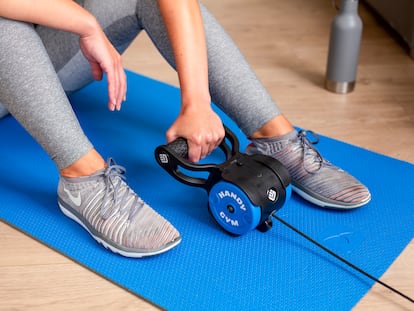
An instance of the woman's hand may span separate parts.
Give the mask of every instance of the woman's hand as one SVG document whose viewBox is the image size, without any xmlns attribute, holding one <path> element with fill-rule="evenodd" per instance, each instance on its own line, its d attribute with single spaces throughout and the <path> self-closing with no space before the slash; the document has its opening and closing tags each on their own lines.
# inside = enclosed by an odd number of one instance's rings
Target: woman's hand
<svg viewBox="0 0 414 311">
<path fill-rule="evenodd" d="M 107 74 L 109 99 L 108 108 L 111 110 L 120 110 L 122 101 L 125 101 L 126 97 L 127 84 L 126 83 L 126 75 L 123 66 L 121 57 L 103 32 L 99 27 L 99 26 L 91 33 L 81 35 L 79 41 L 81 50 L 84 55 L 90 64 L 93 76 L 95 80 L 101 80 L 104 72 Z"/>
<path fill-rule="evenodd" d="M 212 110 L 210 106 L 193 106 L 189 107 L 183 106 L 178 117 L 166 133 L 167 141 L 170 142 L 180 137 L 186 138 L 189 147 L 188 158 L 190 161 L 195 163 L 209 155 L 221 142 L 225 134 L 222 122 L 218 115 Z"/>
</svg>

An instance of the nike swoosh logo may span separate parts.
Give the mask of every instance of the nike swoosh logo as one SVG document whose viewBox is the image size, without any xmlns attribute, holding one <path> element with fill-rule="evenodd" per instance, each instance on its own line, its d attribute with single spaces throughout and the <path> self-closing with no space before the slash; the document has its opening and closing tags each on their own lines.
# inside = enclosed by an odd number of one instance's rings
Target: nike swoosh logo
<svg viewBox="0 0 414 311">
<path fill-rule="evenodd" d="M 68 190 L 66 188 L 62 189 L 66 192 L 72 202 L 78 207 L 80 206 L 82 202 L 81 197 L 79 192 L 77 195 L 77 196 L 72 195 L 72 193 Z"/>
</svg>

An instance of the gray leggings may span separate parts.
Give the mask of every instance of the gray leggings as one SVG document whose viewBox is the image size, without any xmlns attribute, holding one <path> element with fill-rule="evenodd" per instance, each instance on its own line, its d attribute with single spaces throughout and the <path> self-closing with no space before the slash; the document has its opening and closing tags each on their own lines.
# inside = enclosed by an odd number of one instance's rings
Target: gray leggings
<svg viewBox="0 0 414 311">
<path fill-rule="evenodd" d="M 65 32 L 21 22 L 0 18 L 0 100 L 18 121 L 41 145 L 60 169 L 68 166 L 86 154 L 93 146 L 83 132 L 71 107 L 65 92 L 71 92 L 81 88 L 93 81 L 89 65 L 80 51 L 78 43 L 78 36 Z M 233 42 L 206 8 L 201 6 L 207 42 L 210 90 L 212 101 L 234 120 L 248 137 L 274 117 L 281 113 L 253 72 Z M 111 41 L 121 54 L 125 50 L 141 30 L 145 30 L 155 45 L 171 66 L 175 67 L 173 54 L 156 0 L 83 0 L 78 2 L 95 16 Z"/>
</svg>

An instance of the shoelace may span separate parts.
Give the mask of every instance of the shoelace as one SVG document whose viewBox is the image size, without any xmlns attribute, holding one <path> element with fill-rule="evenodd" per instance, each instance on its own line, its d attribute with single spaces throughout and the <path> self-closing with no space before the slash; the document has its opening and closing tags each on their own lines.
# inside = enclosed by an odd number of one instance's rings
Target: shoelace
<svg viewBox="0 0 414 311">
<path fill-rule="evenodd" d="M 121 166 L 116 164 L 112 158 L 109 158 L 107 162 L 107 168 L 101 173 L 105 180 L 106 187 L 104 196 L 102 202 L 100 214 L 103 219 L 108 219 L 118 211 L 117 209 L 112 209 L 112 206 L 120 206 L 119 211 L 122 214 L 129 211 L 128 220 L 132 219 L 138 210 L 137 206 L 142 207 L 144 203 L 125 183 L 125 177 L 126 169 Z M 127 199 L 131 194 L 134 198 L 133 201 L 128 204 Z M 119 191 L 124 187 L 127 187 L 122 195 L 123 196 L 119 195 Z M 112 199 L 115 202 L 112 204 L 107 204 L 107 202 Z M 111 190 L 112 188 L 112 197 L 110 197 Z"/>
<path fill-rule="evenodd" d="M 303 149 L 303 166 L 306 172 L 313 174 L 320 170 L 326 161 L 322 156 L 318 150 L 314 147 L 319 141 L 319 136 L 315 132 L 308 130 L 300 130 L 298 133 L 298 138 L 301 145 Z M 317 162 L 319 162 L 319 165 L 317 169 L 312 168 L 308 168 L 306 164 L 306 156 L 313 156 L 313 160 L 310 164 Z M 313 140 L 308 139 L 308 133 L 312 135 Z"/>
</svg>

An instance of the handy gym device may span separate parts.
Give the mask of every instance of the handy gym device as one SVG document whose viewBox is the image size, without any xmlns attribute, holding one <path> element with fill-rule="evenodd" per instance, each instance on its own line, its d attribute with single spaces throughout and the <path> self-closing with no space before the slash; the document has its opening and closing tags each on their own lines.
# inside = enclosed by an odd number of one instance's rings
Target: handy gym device
<svg viewBox="0 0 414 311">
<path fill-rule="evenodd" d="M 334 257 L 360 273 L 413 303 L 413 299 L 363 270 L 332 251 L 282 219 L 275 214 L 289 199 L 291 194 L 290 175 L 286 168 L 276 159 L 263 155 L 247 155 L 239 152 L 239 143 L 236 136 L 225 126 L 225 138 L 219 146 L 225 156 L 225 161 L 220 164 L 194 164 L 188 160 L 188 146 L 185 139 L 180 138 L 168 144 L 158 146 L 155 151 L 155 157 L 158 163 L 173 177 L 184 184 L 204 188 L 208 194 L 208 210 L 216 222 L 223 230 L 231 235 L 236 236 L 245 234 L 252 230 L 257 229 L 262 232 L 268 231 L 272 226 L 272 217 L 298 234 Z M 190 171 L 204 173 L 205 177 L 190 176 Z M 231 146 L 226 142 L 230 142 Z"/>
<path fill-rule="evenodd" d="M 226 133 L 225 138 L 220 145 L 220 149 L 224 152 L 226 159 L 222 164 L 195 164 L 187 160 L 188 148 L 186 140 L 180 138 L 166 145 L 162 145 L 156 148 L 155 153 L 156 160 L 168 173 L 181 182 L 190 185 L 204 188 L 209 195 L 209 210 L 218 225 L 228 233 L 232 235 L 242 235 L 256 228 L 264 233 L 272 227 L 271 214 L 280 209 L 289 198 L 291 192 L 289 171 L 278 161 L 265 155 L 247 155 L 239 152 L 239 143 L 236 137 L 229 129 L 225 127 Z M 205 172 L 209 176 L 205 178 L 189 176 L 180 167 L 193 172 Z M 227 141 L 231 143 L 230 147 Z"/>
</svg>

